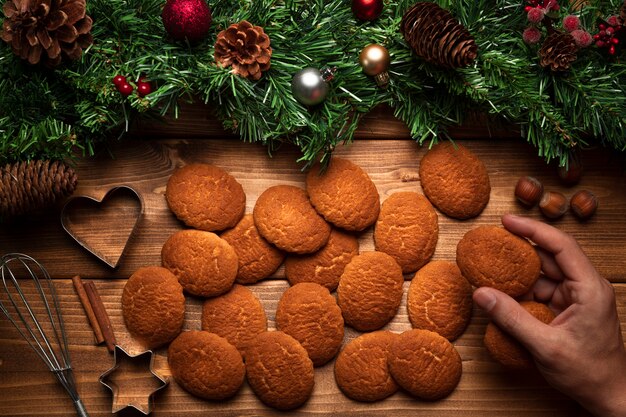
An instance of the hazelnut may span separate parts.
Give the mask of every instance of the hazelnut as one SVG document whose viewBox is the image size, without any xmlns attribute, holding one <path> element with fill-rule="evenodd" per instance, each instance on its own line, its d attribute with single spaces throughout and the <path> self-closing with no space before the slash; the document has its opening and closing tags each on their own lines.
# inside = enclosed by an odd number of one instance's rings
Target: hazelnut
<svg viewBox="0 0 626 417">
<path fill-rule="evenodd" d="M 595 212 L 598 206 L 598 200 L 594 194 L 587 190 L 580 190 L 573 195 L 570 202 L 570 207 L 572 211 L 578 218 L 582 219 L 586 219 L 592 216 Z"/>
<path fill-rule="evenodd" d="M 539 203 L 540 210 L 545 216 L 551 219 L 555 219 L 559 218 L 564 215 L 567 210 L 568 206 L 567 198 L 563 194 L 559 192 L 548 191 L 544 193 Z"/>
<path fill-rule="evenodd" d="M 569 185 L 573 185 L 579 182 L 581 178 L 582 174 L 582 165 L 579 158 L 575 157 L 570 157 L 568 161 L 567 168 L 564 166 L 560 166 L 558 169 L 558 175 L 564 184 Z"/>
<path fill-rule="evenodd" d="M 526 176 L 519 179 L 515 188 L 515 195 L 518 200 L 523 204 L 529 207 L 534 206 L 540 199 L 543 193 L 543 186 L 535 177 Z"/>
</svg>

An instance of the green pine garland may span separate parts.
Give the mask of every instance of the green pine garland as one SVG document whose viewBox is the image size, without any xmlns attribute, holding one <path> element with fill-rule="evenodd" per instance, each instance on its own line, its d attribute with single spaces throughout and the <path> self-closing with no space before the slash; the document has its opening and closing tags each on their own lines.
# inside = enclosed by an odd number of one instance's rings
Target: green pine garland
<svg viewBox="0 0 626 417">
<path fill-rule="evenodd" d="M 79 150 L 91 156 L 97 143 L 107 138 L 118 137 L 128 129 L 130 119 L 137 114 L 155 115 L 178 114 L 178 104 L 183 100 L 199 99 L 214 106 L 225 127 L 234 130 L 246 141 L 264 143 L 271 152 L 284 142 L 292 142 L 302 150 L 301 161 L 310 163 L 320 156 L 328 157 L 336 145 L 351 140 L 361 117 L 382 102 L 391 106 L 419 143 L 446 137 L 446 127 L 460 123 L 469 109 L 477 109 L 503 117 L 518 125 L 543 158 L 565 164 L 570 151 L 580 145 L 602 144 L 623 152 L 626 148 L 625 124 L 626 120 L 626 65 L 618 58 L 610 59 L 594 46 L 580 51 L 571 71 L 558 75 L 538 66 L 537 48 L 524 44 L 521 34 L 527 23 L 522 0 L 438 0 L 440 6 L 449 9 L 476 39 L 479 55 L 471 67 L 445 71 L 416 57 L 399 32 L 401 18 L 415 0 L 387 1 L 382 16 L 374 22 L 360 22 L 353 16 L 349 0 L 238 0 L 209 0 L 214 20 L 206 41 L 194 46 L 168 39 L 159 16 L 165 0 L 89 0 L 87 9 L 94 22 L 94 43 L 78 62 L 68 64 L 54 71 L 22 62 L 3 41 L 0 46 L 0 163 L 37 158 L 66 159 Z M 257 83 L 242 78 L 214 64 L 213 47 L 218 31 L 244 19 L 264 28 L 270 38 L 273 51 L 271 67 Z M 327 100 L 314 108 L 306 108 L 293 98 L 290 85 L 294 73 L 303 68 L 328 66 L 338 67 Z M 392 56 L 390 88 L 382 89 L 362 71 L 357 61 L 360 50 L 369 43 L 383 44 Z M 134 81 L 144 74 L 158 89 L 144 98 L 133 95 L 123 99 L 112 83 L 112 78 L 119 73 Z M 594 33 L 597 19 L 618 13 L 622 0 L 593 1 L 578 13 L 585 28 Z"/>
</svg>

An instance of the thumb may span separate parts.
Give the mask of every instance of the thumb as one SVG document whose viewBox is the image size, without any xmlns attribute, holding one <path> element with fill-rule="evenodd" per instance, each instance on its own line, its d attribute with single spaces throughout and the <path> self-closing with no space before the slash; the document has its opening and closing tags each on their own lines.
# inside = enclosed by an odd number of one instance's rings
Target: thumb
<svg viewBox="0 0 626 417">
<path fill-rule="evenodd" d="M 534 317 L 515 300 L 506 294 L 493 288 L 485 287 L 481 287 L 474 291 L 473 298 L 477 305 L 486 311 L 496 325 L 516 339 L 521 343 L 535 355 L 540 351 L 547 341 L 549 333 L 549 326 Z"/>
</svg>

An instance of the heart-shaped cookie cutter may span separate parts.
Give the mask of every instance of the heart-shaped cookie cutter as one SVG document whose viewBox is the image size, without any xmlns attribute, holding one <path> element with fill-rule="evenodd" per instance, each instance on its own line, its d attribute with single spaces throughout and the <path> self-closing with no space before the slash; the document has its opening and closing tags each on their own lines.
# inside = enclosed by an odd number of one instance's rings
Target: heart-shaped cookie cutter
<svg viewBox="0 0 626 417">
<path fill-rule="evenodd" d="M 134 355 L 130 354 L 120 346 L 116 344 L 114 352 L 114 366 L 99 376 L 99 382 L 110 390 L 113 396 L 112 403 L 112 415 L 120 411 L 130 407 L 140 412 L 145 415 L 150 415 L 154 404 L 154 396 L 160 391 L 167 387 L 169 383 L 169 379 L 163 377 L 156 372 L 153 367 L 154 363 L 154 352 L 150 350 Z M 152 390 L 148 396 L 147 401 L 147 408 L 144 409 L 141 404 L 135 404 L 130 401 L 119 404 L 120 389 L 116 383 L 108 379 L 120 366 L 122 361 L 131 361 L 140 363 L 146 359 L 149 356 L 149 371 L 159 382 L 158 387 Z"/>
<path fill-rule="evenodd" d="M 123 255 L 126 250 L 131 239 L 135 233 L 138 225 L 144 213 L 144 202 L 140 194 L 134 189 L 127 185 L 120 185 L 110 189 L 99 199 L 95 197 L 87 195 L 76 195 L 69 198 L 64 205 L 61 214 L 61 224 L 66 233 L 73 238 L 76 242 L 90 253 L 112 268 L 116 268 Z M 136 197 L 140 209 L 132 228 L 124 244 L 122 249 L 117 256 L 108 256 L 92 246 L 82 238 L 74 233 L 70 224 L 69 217 L 69 209 L 78 201 L 85 200 L 99 204 L 102 204 L 114 194 L 121 191 L 125 191 L 129 192 Z"/>
</svg>

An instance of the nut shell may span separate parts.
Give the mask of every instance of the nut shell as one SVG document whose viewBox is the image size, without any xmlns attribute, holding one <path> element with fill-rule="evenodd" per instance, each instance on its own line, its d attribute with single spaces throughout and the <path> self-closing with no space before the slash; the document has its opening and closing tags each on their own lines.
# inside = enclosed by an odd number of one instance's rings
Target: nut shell
<svg viewBox="0 0 626 417">
<path fill-rule="evenodd" d="M 594 194 L 587 190 L 580 190 L 571 197 L 570 203 L 570 207 L 573 213 L 579 218 L 584 220 L 592 216 L 596 211 L 598 206 L 598 202 L 597 198 Z"/>
<path fill-rule="evenodd" d="M 530 176 L 526 176 L 519 179 L 515 188 L 515 195 L 518 201 L 527 207 L 531 207 L 538 203 L 543 193 L 543 186 L 540 181 L 535 178 Z"/>
<path fill-rule="evenodd" d="M 551 219 L 557 219 L 563 216 L 567 210 L 568 206 L 567 198 L 560 192 L 549 191 L 544 193 L 539 203 L 540 210 L 545 216 Z"/>
</svg>

